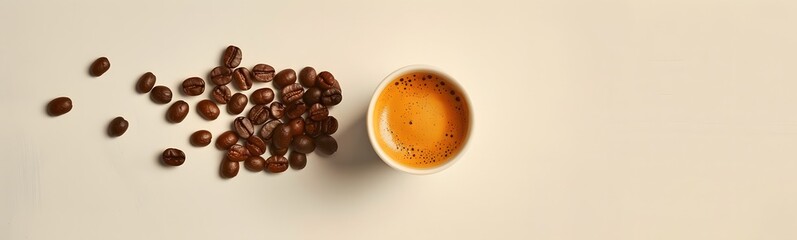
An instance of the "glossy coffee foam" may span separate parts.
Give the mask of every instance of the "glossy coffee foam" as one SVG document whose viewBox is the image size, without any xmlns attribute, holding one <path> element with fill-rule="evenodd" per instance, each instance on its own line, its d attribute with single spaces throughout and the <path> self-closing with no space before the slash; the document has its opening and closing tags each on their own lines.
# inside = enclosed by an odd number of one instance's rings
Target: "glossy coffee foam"
<svg viewBox="0 0 797 240">
<path fill-rule="evenodd" d="M 430 72 L 418 71 L 404 74 L 397 77 L 390 82 L 380 94 L 375 103 L 373 114 L 373 121 L 374 131 L 380 148 L 390 157 L 405 166 L 413 168 L 433 168 L 441 165 L 452 159 L 460 151 L 468 134 L 469 114 L 466 99 L 459 94 L 458 89 L 443 77 Z"/>
</svg>

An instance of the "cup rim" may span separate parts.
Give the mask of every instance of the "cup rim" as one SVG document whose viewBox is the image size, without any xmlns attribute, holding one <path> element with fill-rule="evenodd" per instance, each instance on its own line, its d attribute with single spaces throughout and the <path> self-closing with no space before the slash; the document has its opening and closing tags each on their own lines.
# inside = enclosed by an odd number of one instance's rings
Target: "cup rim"
<svg viewBox="0 0 797 240">
<path fill-rule="evenodd" d="M 422 175 L 435 173 L 443 170 L 449 167 L 459 160 L 465 153 L 469 146 L 474 124 L 474 113 L 471 99 L 463 86 L 453 77 L 434 66 L 422 64 L 415 64 L 402 67 L 387 75 L 375 89 L 370 101 L 366 117 L 368 136 L 372 147 L 381 160 L 393 168 L 411 174 Z M 373 114 L 377 99 L 392 80 L 394 78 L 398 76 L 411 71 L 427 71 L 446 78 L 450 84 L 453 84 L 459 91 L 462 98 L 467 102 L 466 107 L 468 111 L 468 118 L 467 135 L 464 139 L 461 148 L 459 152 L 444 164 L 432 168 L 418 169 L 405 166 L 395 160 L 385 153 L 380 147 L 375 133 L 373 119 Z"/>
</svg>

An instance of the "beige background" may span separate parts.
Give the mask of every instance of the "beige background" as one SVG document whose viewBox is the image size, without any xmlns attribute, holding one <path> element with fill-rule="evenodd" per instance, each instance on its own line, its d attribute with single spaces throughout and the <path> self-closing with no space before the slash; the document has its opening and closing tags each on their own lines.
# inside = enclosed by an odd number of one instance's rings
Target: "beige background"
<svg viewBox="0 0 797 240">
<path fill-rule="evenodd" d="M 285 1 L 130 1 L 126 2 L 0 1 L 0 59 L 2 115 L 0 130 L 0 239 L 486 239 L 797 239 L 797 107 L 797 44 L 797 1 L 510 1 L 363 1 L 323 2 Z M 339 153 L 328 159 L 313 155 L 306 169 L 275 175 L 242 171 L 234 180 L 221 180 L 216 173 L 221 153 L 213 148 L 191 148 L 186 139 L 191 132 L 205 128 L 216 134 L 228 128 L 229 114 L 214 122 L 203 121 L 192 111 L 185 122 L 175 125 L 164 122 L 165 108 L 132 91 L 135 79 L 147 70 L 156 73 L 159 83 L 175 88 L 186 77 L 205 74 L 218 63 L 219 54 L 228 43 L 242 47 L 245 67 L 264 62 L 279 68 L 311 66 L 332 71 L 343 83 L 345 101 L 331 112 L 341 121 Z M 461 80 L 473 99 L 477 123 L 468 155 L 453 167 L 432 176 L 413 176 L 394 171 L 378 160 L 365 138 L 364 115 L 371 92 L 385 75 L 402 66 L 417 63 L 436 65 Z M 155 157 L 166 147 L 184 148 L 190 159 L 180 168 L 161 168 Z M 46 101 L 61 95 L 71 96 L 76 105 L 71 113 L 54 119 L 43 114 Z M 103 135 L 107 122 L 120 114 L 132 123 L 127 134 L 114 140 Z M 110 57 L 113 68 L 99 79 L 86 75 L 89 63 L 98 56 Z M 202 98 L 177 95 L 193 105 Z"/>
</svg>

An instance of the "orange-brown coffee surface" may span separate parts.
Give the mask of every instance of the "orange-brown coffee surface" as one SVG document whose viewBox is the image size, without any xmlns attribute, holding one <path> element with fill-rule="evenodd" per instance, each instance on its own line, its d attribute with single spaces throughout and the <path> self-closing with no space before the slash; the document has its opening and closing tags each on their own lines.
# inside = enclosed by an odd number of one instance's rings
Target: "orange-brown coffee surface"
<svg viewBox="0 0 797 240">
<path fill-rule="evenodd" d="M 469 119 L 468 104 L 457 88 L 441 76 L 425 72 L 410 72 L 392 80 L 379 96 L 375 104 L 373 120 L 374 129 L 380 146 L 389 156 L 406 166 L 414 168 L 432 168 L 446 163 L 461 150 L 464 140 L 468 134 Z"/>
</svg>

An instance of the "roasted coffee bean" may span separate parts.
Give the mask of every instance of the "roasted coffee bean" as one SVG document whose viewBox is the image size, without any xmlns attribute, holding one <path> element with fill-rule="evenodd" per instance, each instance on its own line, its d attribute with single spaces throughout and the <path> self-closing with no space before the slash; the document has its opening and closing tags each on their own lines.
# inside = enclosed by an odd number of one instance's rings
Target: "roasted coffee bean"
<svg viewBox="0 0 797 240">
<path fill-rule="evenodd" d="M 191 96 L 197 96 L 203 93 L 205 88 L 205 82 L 202 78 L 196 77 L 191 77 L 183 81 L 182 85 L 182 89 L 185 94 Z"/>
<path fill-rule="evenodd" d="M 211 94 L 211 98 L 215 101 L 220 104 L 226 104 L 230 99 L 232 95 L 231 91 L 228 87 L 223 85 L 219 85 L 214 88 Z"/>
<path fill-rule="evenodd" d="M 296 72 L 292 69 L 284 69 L 275 75 L 274 80 L 274 85 L 279 89 L 283 88 L 284 87 L 295 83 L 297 79 Z"/>
<path fill-rule="evenodd" d="M 250 154 L 248 150 L 243 146 L 239 144 L 233 144 L 228 150 L 226 156 L 229 160 L 238 162 L 243 161 L 250 157 Z"/>
<path fill-rule="evenodd" d="M 266 161 L 266 168 L 269 172 L 273 173 L 277 173 L 284 172 L 288 167 L 288 159 L 283 156 L 270 156 Z"/>
<path fill-rule="evenodd" d="M 305 131 L 305 124 L 304 119 L 300 118 L 296 118 L 291 120 L 287 123 L 287 125 L 291 132 L 291 136 L 296 136 L 303 135 Z"/>
<path fill-rule="evenodd" d="M 239 139 L 236 133 L 232 131 L 227 131 L 219 135 L 216 141 L 216 147 L 221 150 L 226 150 L 228 149 L 239 141 Z"/>
<path fill-rule="evenodd" d="M 270 109 L 271 117 L 274 119 L 280 119 L 284 116 L 285 112 L 285 107 L 282 103 L 278 102 L 273 102 L 272 104 L 271 102 Z"/>
<path fill-rule="evenodd" d="M 162 154 L 162 155 L 161 159 L 163 163 L 169 166 L 179 166 L 183 164 L 186 158 L 185 153 L 182 151 L 178 149 L 174 148 L 167 148 Z"/>
<path fill-rule="evenodd" d="M 203 118 L 207 120 L 215 120 L 220 114 L 220 110 L 218 106 L 212 101 L 205 99 L 206 100 L 202 100 L 197 103 L 197 111 L 199 115 Z"/>
<path fill-rule="evenodd" d="M 136 91 L 140 93 L 147 93 L 151 91 L 154 86 L 156 82 L 156 76 L 151 72 L 147 72 L 141 76 L 137 82 L 136 87 Z"/>
<path fill-rule="evenodd" d="M 332 137 L 328 135 L 322 135 L 322 136 L 315 138 L 315 143 L 319 151 L 325 154 L 331 155 L 337 151 L 338 147 L 337 141 Z"/>
<path fill-rule="evenodd" d="M 250 120 L 248 118 L 244 117 L 238 117 L 234 120 L 233 125 L 233 127 L 236 132 L 240 137 L 245 139 L 251 136 L 254 132 L 254 127 Z"/>
<path fill-rule="evenodd" d="M 258 64 L 253 67 L 252 71 L 253 77 L 255 81 L 264 82 L 268 82 L 272 81 L 275 75 L 275 69 L 271 66 L 267 64 Z"/>
<path fill-rule="evenodd" d="M 71 111 L 72 107 L 73 107 L 71 99 L 68 97 L 59 97 L 50 101 L 47 105 L 47 113 L 51 116 L 56 117 L 54 116 L 59 116 Z"/>
<path fill-rule="evenodd" d="M 225 178 L 232 178 L 236 176 L 237 176 L 238 172 L 239 172 L 240 166 L 239 162 L 233 161 L 226 158 L 222 160 L 220 170 L 220 174 Z"/>
<path fill-rule="evenodd" d="M 252 87 L 253 83 L 251 79 L 251 72 L 246 68 L 242 67 L 234 70 L 233 75 L 233 83 L 239 90 L 244 91 L 248 90 Z"/>
<path fill-rule="evenodd" d="M 309 118 L 305 119 L 305 134 L 312 137 L 317 137 L 321 135 L 322 134 L 321 123 L 313 120 Z"/>
<path fill-rule="evenodd" d="M 262 139 L 268 142 L 272 140 L 273 133 L 277 126 L 278 126 L 283 123 L 278 119 L 272 119 L 274 120 L 270 120 L 261 128 L 260 135 Z"/>
<path fill-rule="evenodd" d="M 305 104 L 312 105 L 316 103 L 321 102 L 322 90 L 316 87 L 311 87 L 304 92 L 303 96 L 303 100 Z"/>
<path fill-rule="evenodd" d="M 269 121 L 269 109 L 264 105 L 254 105 L 249 111 L 247 116 L 253 124 L 257 125 L 264 124 L 268 119 Z"/>
<path fill-rule="evenodd" d="M 338 129 L 338 122 L 336 118 L 332 116 L 329 116 L 329 117 L 319 122 L 320 127 L 320 131 L 322 134 L 331 135 L 335 133 Z"/>
<path fill-rule="evenodd" d="M 321 98 L 321 103 L 326 106 L 333 106 L 339 104 L 342 100 L 342 95 L 340 90 L 333 88 L 329 88 L 331 89 L 324 90 L 324 91 Z"/>
<path fill-rule="evenodd" d="M 307 161 L 306 154 L 295 151 L 291 151 L 291 152 L 288 158 L 289 163 L 290 167 L 296 170 L 300 170 L 304 168 L 305 168 Z"/>
<path fill-rule="evenodd" d="M 315 121 L 319 121 L 323 120 L 327 118 L 329 113 L 327 107 L 319 103 L 316 103 L 311 106 L 309 111 L 309 115 L 311 119 Z"/>
<path fill-rule="evenodd" d="M 231 45 L 226 48 L 226 49 L 222 57 L 222 59 L 221 64 L 229 68 L 235 68 L 240 65 L 242 58 L 242 53 L 241 49 L 236 46 Z"/>
<path fill-rule="evenodd" d="M 237 115 L 241 113 L 245 108 L 247 104 L 248 101 L 247 96 L 241 93 L 235 93 L 234 96 L 233 94 L 227 104 L 227 109 L 229 113 L 233 115 Z"/>
<path fill-rule="evenodd" d="M 109 60 L 105 57 L 100 57 L 93 62 L 90 67 L 89 72 L 91 76 L 98 77 L 104 74 L 110 68 L 110 64 Z"/>
<path fill-rule="evenodd" d="M 314 141 L 313 143 L 313 139 L 308 136 L 303 135 L 299 135 L 294 138 L 292 142 L 292 146 L 295 151 L 307 154 L 308 153 L 310 153 L 314 151 L 316 147 Z"/>
<path fill-rule="evenodd" d="M 168 87 L 164 86 L 155 86 L 150 93 L 150 98 L 156 103 L 160 104 L 164 104 L 169 103 L 172 99 L 172 92 Z"/>
<path fill-rule="evenodd" d="M 316 82 L 316 70 L 313 68 L 308 66 L 302 69 L 299 74 L 299 82 L 305 87 L 310 88 L 315 86 Z"/>
<path fill-rule="evenodd" d="M 277 148 L 285 148 L 289 147 L 292 140 L 292 133 L 288 125 L 286 124 L 279 124 L 274 130 L 272 137 L 272 141 Z"/>
<path fill-rule="evenodd" d="M 277 147 L 272 143 L 269 149 L 272 156 L 283 156 L 287 153 L 289 149 L 288 147 L 284 148 L 279 148 Z"/>
<path fill-rule="evenodd" d="M 262 88 L 254 91 L 250 96 L 251 101 L 255 104 L 262 105 L 268 104 L 272 102 L 274 99 L 275 95 L 272 89 L 268 88 Z"/>
<path fill-rule="evenodd" d="M 210 75 L 210 81 L 217 85 L 221 86 L 230 83 L 232 80 L 232 69 L 225 66 L 219 66 L 211 70 Z"/>
<path fill-rule="evenodd" d="M 253 135 L 248 138 L 247 139 L 245 144 L 244 145 L 252 156 L 261 155 L 265 153 L 267 147 L 267 143 L 262 139 L 257 136 Z"/>
<path fill-rule="evenodd" d="M 307 105 L 303 102 L 300 100 L 296 102 L 287 107 L 285 111 L 285 115 L 288 119 L 292 119 L 301 118 L 303 114 L 307 111 Z"/>
<path fill-rule="evenodd" d="M 332 74 L 326 71 L 323 71 L 317 75 L 316 82 L 316 86 L 323 90 L 329 89 L 334 87 L 336 81 L 337 81 Z"/>
<path fill-rule="evenodd" d="M 250 171 L 257 172 L 262 171 L 264 170 L 266 165 L 266 161 L 263 157 L 259 156 L 253 156 L 244 161 L 244 167 Z"/>
<path fill-rule="evenodd" d="M 171 105 L 167 111 L 166 117 L 168 121 L 172 122 L 173 123 L 179 123 L 183 121 L 187 115 L 189 111 L 189 106 L 185 101 L 181 100 L 179 100 Z"/>
<path fill-rule="evenodd" d="M 110 123 L 108 127 L 108 132 L 109 136 L 113 137 L 117 137 L 123 135 L 126 131 L 128 128 L 129 122 L 122 117 L 120 116 L 115 118 L 110 122 Z"/>
<path fill-rule="evenodd" d="M 302 86 L 299 84 L 295 83 L 285 86 L 281 91 L 283 103 L 287 104 L 291 104 L 301 99 L 304 90 Z"/>
<path fill-rule="evenodd" d="M 212 140 L 212 135 L 209 131 L 205 130 L 199 130 L 190 135 L 190 142 L 193 146 L 202 147 L 209 145 Z"/>
</svg>

